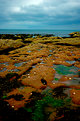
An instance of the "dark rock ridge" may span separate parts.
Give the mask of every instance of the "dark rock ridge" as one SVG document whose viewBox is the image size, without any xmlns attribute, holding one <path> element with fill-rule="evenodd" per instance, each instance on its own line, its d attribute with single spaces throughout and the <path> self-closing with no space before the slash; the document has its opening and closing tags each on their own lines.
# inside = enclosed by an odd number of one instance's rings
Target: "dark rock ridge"
<svg viewBox="0 0 80 121">
<path fill-rule="evenodd" d="M 36 36 L 43 37 L 50 37 L 55 35 L 51 34 L 0 34 L 0 39 L 14 39 L 14 40 L 18 39 L 22 39 L 23 40 L 27 38 L 38 37 Z"/>
</svg>

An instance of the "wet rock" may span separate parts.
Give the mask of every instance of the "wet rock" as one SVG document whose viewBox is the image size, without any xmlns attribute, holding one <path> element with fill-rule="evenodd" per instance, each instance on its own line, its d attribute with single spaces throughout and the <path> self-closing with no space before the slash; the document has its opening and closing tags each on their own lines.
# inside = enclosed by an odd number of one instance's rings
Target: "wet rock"
<svg viewBox="0 0 80 121">
<path fill-rule="evenodd" d="M 72 78 L 73 77 L 63 76 L 58 80 L 61 82 L 68 81 L 66 80 L 71 80 Z"/>
<path fill-rule="evenodd" d="M 27 102 L 28 104 L 29 98 L 32 94 L 32 91 L 36 91 L 34 88 L 30 87 L 26 87 L 23 89 L 19 89 L 17 88 L 15 89 L 11 92 L 7 94 L 7 97 L 11 98 L 9 99 L 5 99 L 6 103 L 7 101 L 11 107 L 15 109 L 13 110 L 18 110 L 19 108 L 24 107 Z M 22 95 L 21 98 L 22 96 L 22 100 L 19 100 L 17 95 Z M 16 99 L 15 97 L 16 95 Z"/>
<path fill-rule="evenodd" d="M 80 32 L 73 32 L 69 34 L 71 37 L 80 37 Z"/>
<path fill-rule="evenodd" d="M 80 90 L 73 89 L 71 90 L 70 91 L 70 96 L 72 99 L 73 103 L 78 104 L 76 105 L 80 105 Z"/>
<path fill-rule="evenodd" d="M 12 47 L 15 50 L 8 52 L 6 56 L 4 51 L 4 55 L 0 55 L 0 95 L 1 99 L 6 101 L 8 103 L 9 109 L 16 111 L 20 114 L 19 110 L 23 109 L 30 114 L 32 113 L 27 111 L 33 111 L 34 109 L 35 101 L 41 100 L 40 103 L 43 108 L 42 99 L 43 96 L 44 98 L 44 94 L 41 93 L 46 90 L 48 88 L 55 91 L 52 94 L 52 92 L 48 93 L 46 92 L 48 96 L 52 96 L 52 98 L 45 98 L 47 99 L 43 101 L 44 104 L 48 102 L 54 97 L 59 99 L 63 99 L 67 96 L 63 94 L 63 89 L 67 88 L 68 93 L 70 89 L 70 93 L 72 100 L 72 102 L 78 105 L 80 105 L 79 92 L 80 87 L 79 83 L 79 79 L 80 73 L 79 75 L 80 65 L 79 61 L 80 51 L 80 47 L 79 49 L 80 42 L 78 37 L 74 38 L 69 38 L 51 37 L 41 37 L 41 35 L 35 35 L 36 37 L 30 38 L 34 35 L 20 35 L 16 35 L 13 37 L 15 40 L 11 39 L 1 40 L 0 43 L 0 50 L 3 51 L 8 49 Z M 58 116 L 52 108 L 48 106 L 50 105 L 54 103 L 54 107 L 56 105 L 58 109 L 58 114 L 59 112 L 59 104 L 62 104 L 62 102 L 59 103 L 56 99 L 57 103 L 56 104 L 54 100 L 53 103 L 50 102 L 44 110 L 46 113 L 45 109 L 52 109 L 47 116 L 47 120 L 49 116 L 50 121 L 51 120 L 64 120 L 64 117 L 68 117 L 63 115 L 65 109 L 61 107 L 62 110 Z M 33 109 L 26 109 L 26 105 L 27 106 L 31 108 L 33 107 Z M 25 47 L 21 47 L 22 45 Z M 18 48 L 18 47 L 20 47 L 22 48 Z M 16 119 L 15 116 L 14 119 Z M 51 114 L 50 116 L 48 115 Z M 55 116 L 57 115 L 58 117 Z"/>
</svg>

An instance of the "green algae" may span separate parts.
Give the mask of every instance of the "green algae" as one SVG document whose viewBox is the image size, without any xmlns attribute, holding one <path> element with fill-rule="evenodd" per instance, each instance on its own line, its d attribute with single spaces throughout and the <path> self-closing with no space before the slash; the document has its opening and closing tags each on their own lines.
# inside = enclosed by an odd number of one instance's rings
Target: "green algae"
<svg viewBox="0 0 80 121">
<path fill-rule="evenodd" d="M 54 78 L 55 82 L 56 81 L 60 80 L 58 78 Z"/>
<path fill-rule="evenodd" d="M 4 69 L 0 70 L 0 72 L 3 72 L 7 70 L 7 68 L 2 68 Z"/>
<path fill-rule="evenodd" d="M 56 108 L 60 107 L 64 105 L 64 101 L 61 99 L 56 99 L 50 96 L 47 96 L 43 98 L 44 104 L 48 104 L 55 108 Z"/>
<path fill-rule="evenodd" d="M 8 98 L 7 97 L 7 96 L 3 96 L 2 99 Z"/>
<path fill-rule="evenodd" d="M 28 108 L 24 107 L 22 108 L 28 112 L 32 112 L 32 108 Z"/>
<path fill-rule="evenodd" d="M 47 120 L 45 118 L 47 117 L 45 113 L 45 107 L 48 107 L 46 106 L 51 107 L 54 109 L 57 109 L 62 108 L 68 105 L 70 105 L 71 99 L 63 99 L 65 100 L 53 98 L 52 96 L 47 96 L 45 97 L 44 97 L 40 100 L 36 101 L 35 106 L 35 110 L 34 110 L 32 119 L 36 121 L 42 121 Z"/>
<path fill-rule="evenodd" d="M 73 67 L 69 67 L 62 65 L 57 65 L 55 69 L 58 74 L 66 75 L 69 74 L 73 74 L 75 73 L 69 70 L 74 69 Z"/>
<path fill-rule="evenodd" d="M 16 63 L 13 65 L 17 67 L 22 66 L 23 62 L 19 63 Z"/>
</svg>

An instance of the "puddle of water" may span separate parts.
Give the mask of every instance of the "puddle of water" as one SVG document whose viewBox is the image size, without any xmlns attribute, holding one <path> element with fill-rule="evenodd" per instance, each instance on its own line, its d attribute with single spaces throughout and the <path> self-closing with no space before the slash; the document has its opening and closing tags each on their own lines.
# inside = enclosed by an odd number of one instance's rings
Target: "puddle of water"
<svg viewBox="0 0 80 121">
<path fill-rule="evenodd" d="M 80 84 L 80 80 L 76 80 L 72 79 L 74 80 L 69 80 L 61 82 L 60 83 L 66 84 L 68 86 L 75 85 L 79 85 Z"/>
<path fill-rule="evenodd" d="M 70 72 L 70 67 L 69 67 L 62 65 L 58 65 L 54 66 L 54 67 L 57 73 L 62 75 L 66 75 L 69 74 L 67 73 L 72 74 L 72 72 Z"/>
<path fill-rule="evenodd" d="M 39 60 L 44 60 L 42 58 Z"/>
<path fill-rule="evenodd" d="M 21 62 L 19 63 L 15 63 L 14 66 L 18 67 L 23 65 L 23 64 L 27 62 Z"/>
<path fill-rule="evenodd" d="M 49 50 L 49 52 L 54 52 L 51 50 Z"/>
<path fill-rule="evenodd" d="M 73 72 L 74 75 L 79 75 L 79 71 L 78 71 L 80 68 L 76 67 L 77 66 L 72 66 L 71 70 L 69 71 Z"/>
<path fill-rule="evenodd" d="M 3 72 L 7 70 L 7 68 L 2 68 L 4 69 L 0 70 L 0 72 Z"/>
<path fill-rule="evenodd" d="M 80 78 L 74 78 L 72 80 L 62 81 L 59 82 L 58 80 L 55 80 L 55 77 L 54 80 L 52 81 L 53 84 L 56 84 L 56 83 L 63 83 L 63 84 L 66 84 L 67 86 L 71 86 L 71 85 L 80 85 Z M 58 79 L 58 78 L 57 79 Z"/>
<path fill-rule="evenodd" d="M 1 64 L 8 66 L 10 64 L 7 62 L 3 62 L 5 63 L 0 63 Z"/>
<path fill-rule="evenodd" d="M 23 63 L 16 63 L 13 65 L 17 67 L 22 66 Z"/>
<path fill-rule="evenodd" d="M 44 64 L 46 63 L 42 61 L 40 64 Z"/>
<path fill-rule="evenodd" d="M 48 57 L 52 56 L 52 54 L 49 54 Z"/>
<path fill-rule="evenodd" d="M 75 56 L 75 54 L 72 54 L 72 56 Z"/>
<path fill-rule="evenodd" d="M 77 75 L 78 73 L 79 68 L 74 66 L 69 67 L 62 65 L 54 65 L 53 68 L 55 69 L 58 74 L 63 75 L 69 75 L 67 74 Z"/>
<path fill-rule="evenodd" d="M 43 49 L 37 49 L 39 51 Z"/>
<path fill-rule="evenodd" d="M 77 61 L 67 61 L 69 60 L 65 61 L 70 64 L 73 64 Z"/>
<path fill-rule="evenodd" d="M 36 66 L 37 65 L 33 65 L 32 68 L 35 68 Z"/>
<path fill-rule="evenodd" d="M 28 50 L 30 51 L 26 51 L 30 53 L 31 52 L 33 51 Z"/>
<path fill-rule="evenodd" d="M 53 79 L 52 83 L 55 84 L 60 82 L 57 80 L 58 81 L 54 80 Z"/>
<path fill-rule="evenodd" d="M 26 86 L 23 86 L 19 87 L 19 90 L 23 90 L 25 87 Z"/>
<path fill-rule="evenodd" d="M 80 78 L 73 78 L 71 81 L 72 85 L 80 85 Z"/>
<path fill-rule="evenodd" d="M 80 74 L 78 74 L 79 72 L 78 73 L 79 68 L 74 66 L 69 67 L 62 65 L 54 65 L 53 69 L 54 67 L 56 71 L 56 73 L 54 79 L 52 82 L 54 83 L 52 84 L 58 83 L 60 82 L 58 81 L 61 77 L 61 76 L 65 75 L 69 77 L 69 76 L 78 75 Z M 79 85 L 80 83 L 80 78 L 78 77 L 74 77 L 72 80 L 62 81 L 60 83 L 66 84 L 67 86 L 74 85 Z"/>
<path fill-rule="evenodd" d="M 56 56 L 55 56 L 55 58 L 60 58 Z"/>
<path fill-rule="evenodd" d="M 70 52 L 73 53 L 73 51 Z"/>
<path fill-rule="evenodd" d="M 21 70 L 18 69 L 14 69 L 13 71 L 17 72 Z"/>
<path fill-rule="evenodd" d="M 63 76 L 57 73 L 55 73 L 54 81 L 55 79 L 56 81 L 60 79 L 60 78 Z"/>
<path fill-rule="evenodd" d="M 21 70 L 18 69 L 14 69 L 12 70 L 8 70 L 8 72 L 17 72 Z"/>
</svg>

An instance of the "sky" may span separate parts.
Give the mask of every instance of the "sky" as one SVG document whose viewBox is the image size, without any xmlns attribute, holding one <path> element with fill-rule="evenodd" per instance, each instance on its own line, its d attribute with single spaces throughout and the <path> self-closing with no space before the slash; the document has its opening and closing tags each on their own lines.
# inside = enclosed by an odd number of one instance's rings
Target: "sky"
<svg viewBox="0 0 80 121">
<path fill-rule="evenodd" d="M 74 30 L 80 30 L 80 0 L 0 0 L 0 29 L 51 29 L 53 30 L 57 29 Z"/>
</svg>

